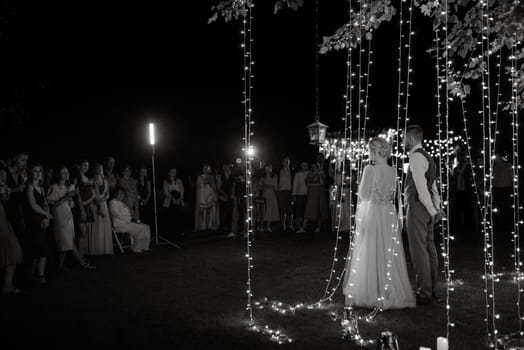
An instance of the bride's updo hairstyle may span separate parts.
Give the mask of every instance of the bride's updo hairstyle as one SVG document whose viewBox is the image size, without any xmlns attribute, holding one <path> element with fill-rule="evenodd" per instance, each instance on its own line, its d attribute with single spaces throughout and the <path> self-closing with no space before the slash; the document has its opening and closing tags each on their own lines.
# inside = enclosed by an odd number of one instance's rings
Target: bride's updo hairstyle
<svg viewBox="0 0 524 350">
<path fill-rule="evenodd" d="M 369 143 L 368 145 L 370 152 L 374 152 L 382 157 L 387 160 L 391 155 L 391 146 L 384 138 L 378 137 L 374 137 Z"/>
</svg>

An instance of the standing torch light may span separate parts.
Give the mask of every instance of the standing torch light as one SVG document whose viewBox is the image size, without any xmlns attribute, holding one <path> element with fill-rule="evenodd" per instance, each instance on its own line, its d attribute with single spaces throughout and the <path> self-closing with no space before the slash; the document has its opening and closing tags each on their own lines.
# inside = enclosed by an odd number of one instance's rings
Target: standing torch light
<svg viewBox="0 0 524 350">
<path fill-rule="evenodd" d="M 154 218 L 154 224 L 155 242 L 158 246 L 160 240 L 162 243 L 170 245 L 176 248 L 181 248 L 178 245 L 170 241 L 158 233 L 158 219 L 157 204 L 156 181 L 155 153 L 156 138 L 155 127 L 154 123 L 149 123 L 149 142 L 151 146 L 152 153 L 151 157 L 152 165 L 152 178 L 153 196 Z"/>
<path fill-rule="evenodd" d="M 149 136 L 150 144 L 151 146 L 155 146 L 156 142 L 155 131 L 155 127 L 154 123 L 150 123 L 149 126 Z"/>
</svg>

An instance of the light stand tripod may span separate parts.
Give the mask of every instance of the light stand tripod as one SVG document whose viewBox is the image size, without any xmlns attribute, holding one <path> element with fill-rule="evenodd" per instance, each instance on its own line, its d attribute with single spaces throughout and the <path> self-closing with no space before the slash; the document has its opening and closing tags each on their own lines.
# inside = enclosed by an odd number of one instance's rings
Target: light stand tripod
<svg viewBox="0 0 524 350">
<path fill-rule="evenodd" d="M 163 244 L 167 244 L 180 249 L 181 247 L 162 236 L 158 232 L 158 222 L 157 207 L 156 184 L 156 180 L 155 157 L 155 131 L 154 124 L 150 122 L 149 126 L 150 138 L 150 143 L 152 151 L 152 171 L 153 193 L 154 219 L 155 239 L 155 245 Z M 158 242 L 161 241 L 161 243 Z"/>
</svg>

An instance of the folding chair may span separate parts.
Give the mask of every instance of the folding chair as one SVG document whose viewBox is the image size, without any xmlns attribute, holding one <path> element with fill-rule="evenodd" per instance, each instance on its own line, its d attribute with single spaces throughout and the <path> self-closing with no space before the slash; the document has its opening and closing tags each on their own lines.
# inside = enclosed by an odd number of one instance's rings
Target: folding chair
<svg viewBox="0 0 524 350">
<path fill-rule="evenodd" d="M 129 248 L 131 244 L 122 244 L 123 239 L 124 239 L 126 234 L 128 235 L 130 234 L 127 232 L 121 232 L 116 230 L 114 226 L 113 221 L 112 215 L 109 215 L 111 220 L 111 227 L 113 236 L 116 243 L 113 243 L 113 246 L 117 245 L 119 249 L 124 256 L 125 253 L 124 248 Z M 122 240 L 119 238 L 119 234 L 121 236 Z M 131 241 L 131 237 L 129 236 L 129 241 Z"/>
</svg>

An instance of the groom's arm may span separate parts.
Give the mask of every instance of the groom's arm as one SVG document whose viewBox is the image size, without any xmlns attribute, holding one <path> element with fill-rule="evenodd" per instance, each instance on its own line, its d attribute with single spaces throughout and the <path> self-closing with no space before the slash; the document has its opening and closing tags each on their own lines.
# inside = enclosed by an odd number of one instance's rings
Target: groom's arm
<svg viewBox="0 0 524 350">
<path fill-rule="evenodd" d="M 438 188 L 437 187 L 436 181 L 435 181 L 432 186 L 432 191 L 431 196 L 434 206 L 437 211 L 441 208 L 441 201 Z"/>
<path fill-rule="evenodd" d="M 409 158 L 409 165 L 411 169 L 415 185 L 420 201 L 424 206 L 430 215 L 432 217 L 436 215 L 437 211 L 434 206 L 431 195 L 428 189 L 427 180 L 425 176 L 426 171 L 428 170 L 429 164 L 426 158 L 422 154 L 416 153 L 412 153 Z"/>
</svg>

